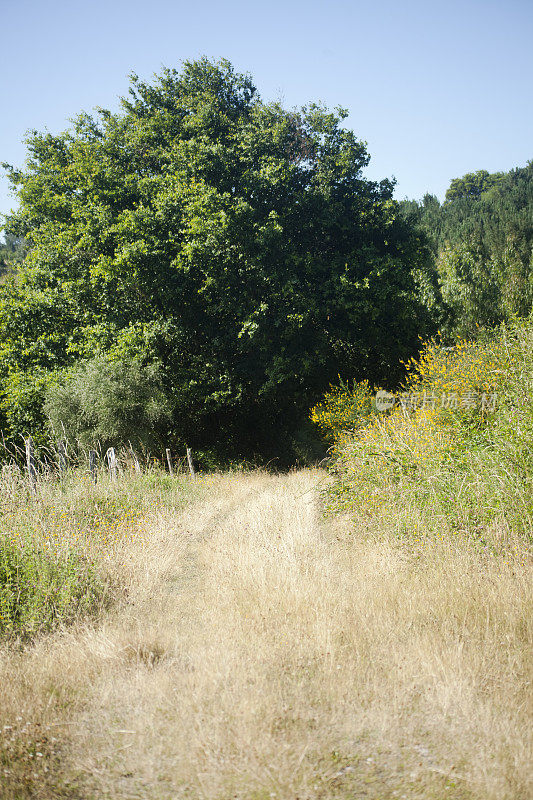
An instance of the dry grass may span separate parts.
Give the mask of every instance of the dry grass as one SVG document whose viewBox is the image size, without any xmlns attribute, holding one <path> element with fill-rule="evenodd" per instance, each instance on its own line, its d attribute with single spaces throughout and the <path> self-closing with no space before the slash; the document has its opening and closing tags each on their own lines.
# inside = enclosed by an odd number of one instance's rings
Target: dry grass
<svg viewBox="0 0 533 800">
<path fill-rule="evenodd" d="M 148 536 L 131 538 L 114 556 L 116 577 L 128 587 L 128 600 L 100 621 L 53 634 L 20 653 L 5 649 L 0 660 L 0 717 L 4 732 L 3 797 L 247 799 L 313 800 L 321 798 L 464 798 L 525 800 L 531 796 L 531 691 L 532 593 L 531 571 L 526 564 L 481 553 L 459 537 L 419 542 L 405 549 L 391 531 L 352 529 L 347 519 L 320 520 L 315 487 L 324 478 L 321 472 L 308 471 L 277 477 L 260 474 L 208 477 L 208 500 L 197 498 L 184 510 L 154 514 Z"/>
</svg>

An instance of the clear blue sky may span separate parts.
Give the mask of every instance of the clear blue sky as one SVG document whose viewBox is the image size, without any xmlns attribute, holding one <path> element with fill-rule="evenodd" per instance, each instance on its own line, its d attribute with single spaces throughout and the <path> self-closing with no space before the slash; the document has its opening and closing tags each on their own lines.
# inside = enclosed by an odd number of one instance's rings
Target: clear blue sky
<svg viewBox="0 0 533 800">
<path fill-rule="evenodd" d="M 314 99 L 349 109 L 347 124 L 367 143 L 372 160 L 366 174 L 371 178 L 397 177 L 396 197 L 421 197 L 427 190 L 442 198 L 451 178 L 479 169 L 507 170 L 533 159 L 533 0 L 364 0 L 242 2 L 238 0 L 186 0 L 0 0 L 2 38 L 0 46 L 0 160 L 21 166 L 25 158 L 24 135 L 28 129 L 59 131 L 68 126 L 68 118 L 97 106 L 117 108 L 117 96 L 126 94 L 131 70 L 146 79 L 163 66 L 179 66 L 181 60 L 202 56 L 229 58 L 238 70 L 251 73 L 264 100 L 280 99 L 290 108 Z M 0 212 L 7 212 L 14 204 L 4 177 L 0 182 Z"/>
</svg>

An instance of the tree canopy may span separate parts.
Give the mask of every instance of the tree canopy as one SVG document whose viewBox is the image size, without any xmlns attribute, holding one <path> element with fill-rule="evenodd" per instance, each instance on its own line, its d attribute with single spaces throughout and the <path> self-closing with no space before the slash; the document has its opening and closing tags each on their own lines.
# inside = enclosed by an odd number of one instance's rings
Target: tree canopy
<svg viewBox="0 0 533 800">
<path fill-rule="evenodd" d="M 28 157 L 24 169 L 7 168 L 21 207 L 8 221 L 7 232 L 26 241 L 27 256 L 15 279 L 3 286 L 0 299 L 0 387 L 5 429 L 14 436 L 43 424 L 46 387 L 68 382 L 70 372 L 94 358 L 110 362 L 135 360 L 141 370 L 156 371 L 169 408 L 168 439 L 235 454 L 278 454 L 286 446 L 310 406 L 339 374 L 391 384 L 399 375 L 398 363 L 416 350 L 419 336 L 431 323 L 420 292 L 429 272 L 426 240 L 398 210 L 391 181 L 371 182 L 361 173 L 370 160 L 364 143 L 342 125 L 347 112 L 313 103 L 297 111 L 262 101 L 250 77 L 236 72 L 228 61 L 185 61 L 181 70 L 166 69 L 149 84 L 132 75 L 131 87 L 117 114 L 104 109 L 78 115 L 68 131 L 58 134 L 33 132 L 27 139 Z"/>
<path fill-rule="evenodd" d="M 444 203 L 440 204 L 436 197 L 427 194 L 420 203 L 409 201 L 402 203 L 402 208 L 410 222 L 417 222 L 427 235 L 433 249 L 435 266 L 444 300 L 448 307 L 448 330 L 465 335 L 472 335 L 477 326 L 490 326 L 512 318 L 530 314 L 533 304 L 533 161 L 525 167 L 514 169 L 507 173 L 490 174 L 483 170 L 452 180 Z"/>
<path fill-rule="evenodd" d="M 476 199 L 482 196 L 482 194 L 497 184 L 503 175 L 500 173 L 491 174 L 485 170 L 480 170 L 474 173 L 469 173 L 461 178 L 452 179 L 450 186 L 447 191 L 445 199 L 447 202 L 463 198 L 471 198 Z"/>
</svg>

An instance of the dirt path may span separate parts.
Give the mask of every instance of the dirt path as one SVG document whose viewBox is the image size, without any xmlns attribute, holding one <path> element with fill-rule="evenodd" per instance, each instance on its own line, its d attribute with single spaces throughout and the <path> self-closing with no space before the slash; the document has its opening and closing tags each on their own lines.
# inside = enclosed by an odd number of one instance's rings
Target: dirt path
<svg viewBox="0 0 533 800">
<path fill-rule="evenodd" d="M 123 576 L 129 585 L 127 601 L 97 626 L 71 630 L 39 646 L 22 668 L 40 701 L 43 721 L 52 696 L 59 731 L 68 741 L 55 768 L 60 777 L 40 797 L 220 800 L 319 800 L 349 798 L 484 798 L 526 800 L 528 762 L 524 696 L 505 708 L 505 682 L 511 683 L 508 666 L 495 662 L 495 641 L 505 633 L 502 621 L 491 638 L 485 610 L 492 603 L 472 564 L 451 552 L 427 553 L 427 563 L 412 562 L 391 538 L 352 535 L 345 521 L 321 521 L 315 490 L 325 476 L 314 470 L 279 477 L 257 474 L 212 477 L 205 496 L 176 516 L 156 518 L 148 531 L 124 550 Z M 514 597 L 510 587 L 501 589 L 498 601 L 502 620 L 512 612 Z"/>
<path fill-rule="evenodd" d="M 285 712 L 280 707 L 287 658 L 293 633 L 287 630 L 283 599 L 312 551 L 299 563 L 305 549 L 316 544 L 317 526 L 314 488 L 324 477 L 311 471 L 283 479 L 259 475 L 214 480 L 208 499 L 189 508 L 178 518 L 157 523 L 137 556 L 128 606 L 85 642 L 89 657 L 107 661 L 92 694 L 88 712 L 79 721 L 84 740 L 79 743 L 72 766 L 98 797 L 231 797 L 240 785 L 249 797 L 255 786 L 261 797 L 266 779 L 270 791 L 277 791 L 276 762 L 281 756 L 283 771 L 293 772 L 307 742 L 291 757 L 284 746 L 277 754 Z M 298 773 L 289 779 L 294 788 L 299 781 Z"/>
</svg>

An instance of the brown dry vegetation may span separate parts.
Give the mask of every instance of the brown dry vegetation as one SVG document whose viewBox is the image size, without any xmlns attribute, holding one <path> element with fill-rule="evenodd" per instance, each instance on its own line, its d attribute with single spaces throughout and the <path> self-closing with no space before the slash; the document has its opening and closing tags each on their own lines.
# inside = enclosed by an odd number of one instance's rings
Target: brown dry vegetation
<svg viewBox="0 0 533 800">
<path fill-rule="evenodd" d="M 523 560 L 491 556 L 457 536 L 401 544 L 394 532 L 343 518 L 322 519 L 316 489 L 326 476 L 317 470 L 279 476 L 260 473 L 201 477 L 204 491 L 193 494 L 185 510 L 158 508 L 143 523 L 146 536 L 130 537 L 108 557 L 116 581 L 127 587 L 127 598 L 99 618 L 47 636 L 19 651 L 5 645 L 0 658 L 1 795 L 5 798 L 188 798 L 192 800 L 297 800 L 344 798 L 425 798 L 524 800 L 531 796 L 531 654 L 533 609 L 531 571 Z"/>
</svg>

